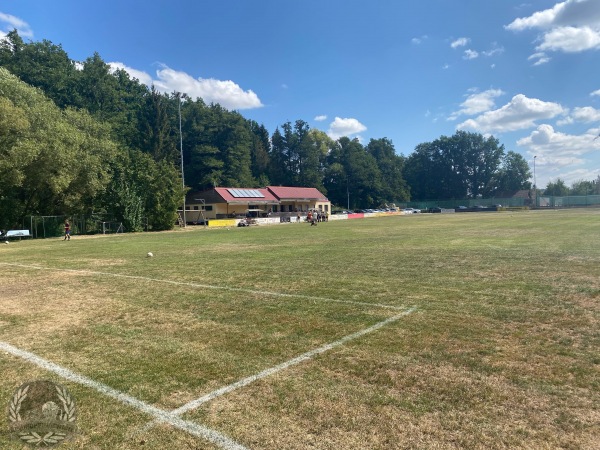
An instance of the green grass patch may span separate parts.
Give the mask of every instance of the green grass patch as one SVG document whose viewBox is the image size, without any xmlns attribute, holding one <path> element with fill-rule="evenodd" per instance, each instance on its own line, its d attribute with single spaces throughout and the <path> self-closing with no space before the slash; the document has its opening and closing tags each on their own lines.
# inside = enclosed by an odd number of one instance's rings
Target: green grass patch
<svg viewBox="0 0 600 450">
<path fill-rule="evenodd" d="M 600 210 L 575 210 L 401 216 L 330 222 L 311 227 L 304 224 L 226 229 L 206 229 L 126 235 L 21 241 L 0 247 L 0 340 L 22 348 L 165 410 L 171 410 L 212 391 L 385 320 L 404 308 L 415 306 L 417 311 L 372 333 L 209 402 L 183 417 L 215 429 L 250 448 L 372 448 L 591 448 L 600 438 L 600 365 L 597 352 L 600 347 Z M 143 428 L 151 418 L 89 389 L 62 380 L 3 352 L 0 356 L 2 401 L 6 406 L 16 386 L 34 378 L 49 378 L 68 386 L 76 396 L 81 410 L 80 435 L 63 448 L 212 448 L 209 443 L 166 425 Z M 1 448 L 16 448 L 15 443 L 0 433 Z"/>
</svg>

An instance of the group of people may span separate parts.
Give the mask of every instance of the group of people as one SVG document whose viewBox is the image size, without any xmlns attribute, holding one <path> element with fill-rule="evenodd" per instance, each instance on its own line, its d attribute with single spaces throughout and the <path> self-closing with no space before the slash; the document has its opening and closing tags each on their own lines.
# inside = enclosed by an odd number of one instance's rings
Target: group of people
<svg viewBox="0 0 600 450">
<path fill-rule="evenodd" d="M 318 222 L 327 222 L 328 220 L 328 215 L 327 213 L 320 210 L 315 210 L 313 211 L 309 210 L 307 214 L 307 216 L 306 221 L 310 223 L 312 227 L 314 225 L 316 226 Z M 298 214 L 298 220 L 300 220 L 300 216 Z"/>
</svg>

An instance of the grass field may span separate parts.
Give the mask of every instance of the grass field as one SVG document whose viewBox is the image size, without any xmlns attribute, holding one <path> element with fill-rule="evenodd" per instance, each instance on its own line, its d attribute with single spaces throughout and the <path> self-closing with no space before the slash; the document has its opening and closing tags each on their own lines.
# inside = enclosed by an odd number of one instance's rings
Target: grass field
<svg viewBox="0 0 600 450">
<path fill-rule="evenodd" d="M 14 242 L 0 246 L 0 408 L 7 407 L 17 387 L 28 380 L 49 379 L 66 386 L 78 403 L 78 434 L 74 440 L 59 445 L 65 449 L 457 449 L 599 449 L 600 443 L 600 209 L 402 216 L 331 222 L 314 227 L 303 224 L 245 228 L 176 230 L 172 232 L 73 238 L 69 243 L 56 239 Z M 23 445 L 9 436 L 8 417 L 0 421 L 0 449 L 23 449 Z"/>
</svg>

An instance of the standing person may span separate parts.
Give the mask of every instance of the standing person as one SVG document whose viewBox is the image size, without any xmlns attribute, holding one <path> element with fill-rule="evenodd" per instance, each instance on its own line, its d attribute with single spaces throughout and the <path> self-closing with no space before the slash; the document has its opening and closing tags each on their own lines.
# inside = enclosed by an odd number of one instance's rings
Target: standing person
<svg viewBox="0 0 600 450">
<path fill-rule="evenodd" d="M 64 236 L 64 240 L 70 240 L 70 236 L 71 232 L 70 224 L 68 220 L 69 219 L 66 219 L 64 225 L 65 234 Z"/>
</svg>

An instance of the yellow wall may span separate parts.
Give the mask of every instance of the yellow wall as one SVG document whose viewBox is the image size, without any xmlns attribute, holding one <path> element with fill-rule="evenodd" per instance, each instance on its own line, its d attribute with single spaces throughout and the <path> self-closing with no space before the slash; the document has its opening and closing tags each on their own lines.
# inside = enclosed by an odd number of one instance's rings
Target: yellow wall
<svg viewBox="0 0 600 450">
<path fill-rule="evenodd" d="M 226 227 L 230 226 L 234 227 L 237 226 L 237 222 L 239 222 L 239 220 L 233 219 L 219 219 L 217 220 L 211 220 L 208 222 L 208 226 L 211 227 Z"/>
</svg>

